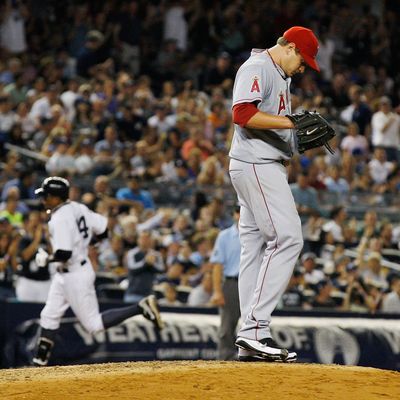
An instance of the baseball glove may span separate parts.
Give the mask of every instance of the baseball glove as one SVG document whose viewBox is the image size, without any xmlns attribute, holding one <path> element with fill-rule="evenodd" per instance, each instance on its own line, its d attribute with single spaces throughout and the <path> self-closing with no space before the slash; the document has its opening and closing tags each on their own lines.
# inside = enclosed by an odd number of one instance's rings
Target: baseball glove
<svg viewBox="0 0 400 400">
<path fill-rule="evenodd" d="M 325 146 L 328 151 L 333 155 L 334 151 L 329 144 L 329 140 L 335 136 L 335 132 L 331 125 L 317 112 L 310 112 L 306 110 L 300 113 L 286 116 L 294 123 L 296 131 L 298 149 L 299 153 L 303 153 L 307 150 L 321 146 Z"/>
</svg>

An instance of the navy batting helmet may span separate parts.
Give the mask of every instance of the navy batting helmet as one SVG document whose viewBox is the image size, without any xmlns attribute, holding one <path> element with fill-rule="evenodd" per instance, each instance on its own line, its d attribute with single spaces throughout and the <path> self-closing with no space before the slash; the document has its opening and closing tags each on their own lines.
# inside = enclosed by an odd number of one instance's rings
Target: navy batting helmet
<svg viewBox="0 0 400 400">
<path fill-rule="evenodd" d="M 51 195 L 59 197 L 64 201 L 68 199 L 69 195 L 69 187 L 70 187 L 69 183 L 66 179 L 56 176 L 52 176 L 54 177 L 49 177 L 44 180 L 40 188 L 36 189 L 35 192 L 36 195 L 44 197 L 48 195 Z"/>
</svg>

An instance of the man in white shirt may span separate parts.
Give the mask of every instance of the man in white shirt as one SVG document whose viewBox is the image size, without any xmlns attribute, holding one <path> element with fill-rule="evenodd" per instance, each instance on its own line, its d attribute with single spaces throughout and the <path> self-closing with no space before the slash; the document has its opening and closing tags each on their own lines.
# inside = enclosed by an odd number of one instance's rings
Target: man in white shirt
<svg viewBox="0 0 400 400">
<path fill-rule="evenodd" d="M 58 96 L 58 92 L 55 85 L 50 85 L 46 92 L 44 96 L 41 97 L 33 103 L 29 116 L 34 119 L 37 128 L 41 127 L 41 119 L 43 118 L 47 119 L 51 119 L 53 115 L 51 109 L 52 105 L 56 104 Z"/>
<path fill-rule="evenodd" d="M 150 127 L 158 129 L 157 130 L 158 135 L 162 135 L 164 133 L 168 132 L 169 129 L 174 127 L 176 123 L 176 114 L 168 114 L 167 107 L 163 104 L 159 104 L 155 107 L 155 111 L 154 115 L 148 118 L 147 122 Z"/>
<path fill-rule="evenodd" d="M 396 164 L 392 162 L 387 161 L 385 149 L 382 147 L 376 147 L 374 151 L 373 157 L 368 164 L 369 171 L 371 176 L 374 183 L 380 185 L 386 183 L 389 175 L 395 168 Z"/>
<path fill-rule="evenodd" d="M 373 114 L 371 123 L 372 129 L 372 143 L 374 147 L 378 146 L 384 148 L 385 150 L 388 161 L 398 161 L 398 152 L 400 145 L 400 116 L 392 110 L 391 100 L 388 97 L 384 96 L 380 99 L 379 111 Z"/>
<path fill-rule="evenodd" d="M 396 276 L 392 278 L 391 287 L 391 292 L 386 295 L 383 301 L 382 306 L 382 311 L 388 313 L 400 313 L 400 276 Z"/>
</svg>

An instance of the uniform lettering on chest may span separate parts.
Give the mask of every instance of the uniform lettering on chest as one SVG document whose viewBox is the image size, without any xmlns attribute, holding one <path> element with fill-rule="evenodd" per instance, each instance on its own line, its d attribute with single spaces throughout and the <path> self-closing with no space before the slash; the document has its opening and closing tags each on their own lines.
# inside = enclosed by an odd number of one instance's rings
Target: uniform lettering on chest
<svg viewBox="0 0 400 400">
<path fill-rule="evenodd" d="M 258 81 L 259 81 L 259 77 L 258 76 L 254 76 L 252 80 L 251 93 L 253 92 L 257 92 L 260 93 L 260 89 Z"/>
<path fill-rule="evenodd" d="M 281 111 L 286 110 L 286 106 L 284 93 L 281 91 L 278 96 L 278 101 L 279 103 L 278 110 L 277 114 L 279 115 Z"/>
</svg>

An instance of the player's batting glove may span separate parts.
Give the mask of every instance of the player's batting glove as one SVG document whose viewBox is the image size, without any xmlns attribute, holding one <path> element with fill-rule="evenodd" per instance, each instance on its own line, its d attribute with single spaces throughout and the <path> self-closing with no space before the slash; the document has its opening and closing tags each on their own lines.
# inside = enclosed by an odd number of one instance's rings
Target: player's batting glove
<svg viewBox="0 0 400 400">
<path fill-rule="evenodd" d="M 286 116 L 293 122 L 296 131 L 297 141 L 297 145 L 299 153 L 302 153 L 307 150 L 321 146 L 325 146 L 329 152 L 334 153 L 333 149 L 329 146 L 329 140 L 335 136 L 335 132 L 331 125 L 317 112 L 304 111 L 296 114 Z"/>
<path fill-rule="evenodd" d="M 48 265 L 49 255 L 43 248 L 39 248 L 36 254 L 35 259 L 36 263 L 38 267 L 45 267 Z"/>
</svg>

